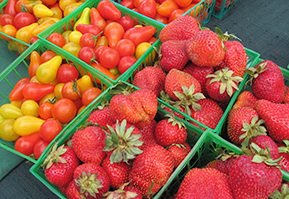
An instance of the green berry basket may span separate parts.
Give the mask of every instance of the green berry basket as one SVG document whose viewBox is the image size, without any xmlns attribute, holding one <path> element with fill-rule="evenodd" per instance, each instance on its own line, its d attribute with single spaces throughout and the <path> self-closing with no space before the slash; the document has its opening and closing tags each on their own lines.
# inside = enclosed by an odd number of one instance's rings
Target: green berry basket
<svg viewBox="0 0 289 199">
<path fill-rule="evenodd" d="M 74 57 L 68 57 L 67 52 L 61 49 L 62 48 L 57 48 L 49 43 L 44 41 L 39 40 L 32 45 L 23 53 L 9 66 L 0 74 L 0 85 L 1 83 L 0 96 L 1 96 L 0 105 L 10 103 L 9 94 L 18 80 L 25 77 L 29 77 L 28 73 L 29 61 L 29 55 L 34 51 L 43 52 L 47 50 L 52 50 L 57 54 L 62 56 L 66 61 L 71 61 L 79 71 L 79 66 L 81 66 L 84 74 L 91 73 L 95 82 L 95 78 L 99 79 L 101 83 L 98 87 L 103 90 L 111 86 L 108 80 L 105 79 L 101 76 L 97 74 L 94 70 L 89 67 L 87 67 L 80 62 L 80 60 Z M 25 155 L 19 152 L 14 149 L 14 142 L 8 142 L 0 139 L 0 147 L 1 147 L 7 150 L 34 163 L 38 162 L 34 157 Z M 66 126 L 63 131 L 58 134 L 55 139 L 56 140 L 69 129 L 74 123 L 80 119 L 85 111 L 90 109 L 92 105 L 90 104 L 79 114 L 69 123 Z M 94 101 L 98 101 L 97 97 Z M 51 144 L 54 142 L 52 140 Z"/>
<path fill-rule="evenodd" d="M 108 89 L 102 93 L 101 98 L 102 99 L 96 102 L 95 100 L 94 103 L 91 107 L 91 109 L 86 109 L 85 113 L 84 114 L 83 113 L 81 118 L 72 124 L 69 129 L 65 129 L 66 133 L 62 133 L 61 137 L 57 140 L 55 142 L 59 146 L 67 142 L 74 133 L 88 118 L 91 112 L 98 106 L 102 103 L 110 100 L 113 94 L 116 87 L 125 87 L 129 86 L 131 88 L 136 89 L 140 89 L 126 82 L 120 82 L 120 83 L 113 86 Z M 43 154 L 40 158 L 38 162 L 31 167 L 30 172 L 40 181 L 47 187 L 55 194 L 59 197 L 64 199 L 66 198 L 65 194 L 62 193 L 58 187 L 54 185 L 47 181 L 46 177 L 45 177 L 43 168 L 41 166 L 43 162 L 52 148 L 52 147 L 51 143 L 46 149 Z M 188 134 L 187 138 L 187 142 L 191 147 L 195 145 L 200 136 L 196 135 L 191 128 L 187 126 L 187 122 L 185 120 L 184 124 L 186 125 Z M 158 112 L 156 118 L 167 113 L 167 112 L 160 108 L 160 106 L 159 105 Z M 171 181 L 177 176 L 173 175 L 170 178 Z M 159 104 L 163 103 L 159 99 Z M 185 165 L 185 160 L 181 163 Z M 158 193 L 157 193 L 155 198 L 160 198 L 156 196 L 158 195 Z M 180 170 L 179 166 L 176 170 Z"/>
<path fill-rule="evenodd" d="M 219 19 L 222 19 L 231 9 L 238 1 L 239 0 L 216 0 L 215 8 L 214 11 L 213 16 Z"/>
<path fill-rule="evenodd" d="M 215 133 L 220 134 L 223 126 L 230 111 L 241 91 L 245 85 L 248 79 L 248 75 L 246 73 L 243 78 L 245 79 L 239 84 L 239 90 L 237 90 L 231 98 L 231 99 L 226 108 L 224 111 L 223 115 L 215 129 L 212 129 L 201 123 L 197 121 L 188 115 L 178 110 L 169 104 L 160 99 L 158 100 L 161 101 L 164 106 L 169 107 L 169 108 L 183 116 L 185 121 L 192 121 L 196 124 L 195 126 L 190 123 L 188 123 L 188 124 L 193 131 L 200 135 L 207 129 L 211 130 L 213 132 L 217 132 Z M 259 58 L 260 54 L 249 49 L 245 48 L 248 60 L 247 63 L 247 68 L 254 66 Z M 158 52 L 161 44 L 160 40 L 159 40 L 155 42 L 155 48 L 150 49 L 146 52 L 148 55 L 147 59 L 152 60 L 152 65 L 156 64 L 157 66 L 158 62 L 157 59 L 153 57 L 152 53 L 154 51 Z M 140 71 L 141 70 L 149 64 L 144 63 L 139 66 L 134 72 Z M 129 79 L 128 81 L 133 82 L 133 74 Z M 128 79 L 124 78 L 123 77 L 122 81 L 127 81 Z"/>
<path fill-rule="evenodd" d="M 219 154 L 216 151 L 217 148 L 222 148 L 237 154 L 242 154 L 242 150 L 238 147 L 231 143 L 225 140 L 211 131 L 207 130 L 200 138 L 185 159 L 174 172 L 171 177 L 167 182 L 165 186 L 158 192 L 155 198 L 169 198 L 173 196 L 177 193 L 181 183 L 183 181 L 184 177 L 189 170 L 193 168 L 202 168 L 206 166 L 210 162 L 216 159 Z M 281 170 L 284 180 L 288 181 L 288 177 L 287 173 Z"/>
<path fill-rule="evenodd" d="M 55 32 L 62 33 L 66 30 L 71 30 L 73 29 L 73 25 L 79 18 L 82 12 L 85 8 L 90 7 L 88 8 L 96 7 L 100 1 L 101 0 L 87 0 L 72 13 L 55 24 L 38 35 L 41 39 L 47 39 L 50 34 Z M 134 19 L 138 21 L 140 25 L 150 25 L 155 27 L 156 28 L 156 32 L 154 36 L 155 37 L 157 38 L 160 31 L 163 27 L 163 26 L 147 17 L 142 15 L 127 8 L 117 3 L 113 2 L 117 8 L 121 11 L 122 15 L 129 15 L 134 21 Z M 136 69 L 145 59 L 148 55 L 147 51 L 136 61 L 136 63 L 132 66 L 125 72 L 115 80 L 111 79 L 111 78 L 104 74 L 101 75 L 114 84 L 116 84 L 119 80 L 124 79 L 128 79 Z M 148 49 L 152 49 L 156 46 L 154 44 Z M 89 65 L 83 62 L 83 64 L 84 64 L 88 67 Z M 70 57 L 75 57 L 71 54 L 69 54 Z"/>
</svg>

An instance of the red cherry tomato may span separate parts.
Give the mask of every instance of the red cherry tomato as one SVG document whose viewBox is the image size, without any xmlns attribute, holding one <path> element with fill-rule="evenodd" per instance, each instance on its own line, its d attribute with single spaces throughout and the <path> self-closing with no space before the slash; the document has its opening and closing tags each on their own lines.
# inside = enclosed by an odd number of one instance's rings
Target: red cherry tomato
<svg viewBox="0 0 289 199">
<path fill-rule="evenodd" d="M 94 38 L 96 37 L 92 34 L 90 33 L 86 33 L 82 35 L 80 39 L 80 46 L 82 47 L 86 47 L 95 48 L 95 47 L 97 43 L 97 38 Z"/>
<path fill-rule="evenodd" d="M 78 54 L 78 58 L 87 63 L 88 64 L 92 64 L 90 63 L 94 62 L 95 58 L 95 53 L 93 48 L 88 47 L 84 47 L 82 48 L 81 48 Z"/>
<path fill-rule="evenodd" d="M 80 89 L 76 82 L 74 82 L 70 81 L 70 82 L 65 83 L 62 89 L 62 95 L 65 99 L 66 98 L 73 100 L 76 100 L 80 98 Z"/>
<path fill-rule="evenodd" d="M 53 92 L 54 90 L 54 85 L 46 84 L 42 84 L 31 82 L 33 83 L 29 83 L 24 87 L 22 92 L 25 99 L 30 99 L 35 101 L 39 101 L 41 99 L 46 95 Z"/>
<path fill-rule="evenodd" d="M 121 17 L 118 21 L 123 27 L 123 28 L 125 31 L 133 27 L 134 26 L 134 22 L 129 15 L 128 15 Z"/>
<path fill-rule="evenodd" d="M 63 125 L 64 124 L 69 122 L 75 117 L 77 110 L 76 106 L 72 100 L 65 98 L 58 100 L 53 106 L 52 110 L 52 114 L 55 119 L 60 121 Z"/>
<path fill-rule="evenodd" d="M 35 159 L 39 159 L 39 158 L 43 152 L 47 147 L 49 144 L 49 143 L 44 141 L 40 139 L 34 146 L 33 148 L 33 152 Z"/>
<path fill-rule="evenodd" d="M 107 0 L 103 0 L 98 4 L 97 9 L 101 15 L 104 19 L 112 20 L 116 20 L 120 19 L 121 15 L 121 13 L 115 5 L 111 1 Z"/>
<path fill-rule="evenodd" d="M 62 130 L 63 129 L 62 126 L 60 122 L 56 120 L 50 119 L 51 120 L 46 120 L 41 126 L 39 131 L 39 135 L 41 139 L 47 142 L 51 142 Z"/>
<path fill-rule="evenodd" d="M 28 156 L 32 154 L 33 152 L 34 145 L 40 140 L 40 137 L 38 132 L 32 134 L 27 136 L 23 136 L 16 140 L 15 145 L 15 150 L 23 154 Z"/>
<path fill-rule="evenodd" d="M 139 13 L 140 13 L 146 16 L 151 18 L 155 18 L 157 11 L 156 7 L 156 3 L 155 0 L 145 0 L 143 1 L 142 1 L 140 5 L 137 8 Z"/>
<path fill-rule="evenodd" d="M 26 12 L 19 12 L 21 13 L 17 13 L 14 18 L 14 21 L 13 21 L 16 28 L 19 29 L 21 28 L 29 25 L 36 22 L 36 21 L 35 17 L 31 14 Z"/>
<path fill-rule="evenodd" d="M 155 34 L 156 28 L 152 26 L 145 26 L 143 27 L 134 27 L 126 31 L 123 37 L 125 39 L 129 39 L 134 42 L 135 46 L 143 42 L 146 42 L 151 39 L 151 37 Z"/>
<path fill-rule="evenodd" d="M 42 2 L 43 3 L 48 6 L 50 6 L 54 5 L 57 1 L 58 0 L 41 0 Z"/>
<path fill-rule="evenodd" d="M 2 14 L 0 17 L 0 24 L 1 26 L 10 25 L 8 24 L 13 25 L 13 17 L 11 15 L 7 14 Z"/>
<path fill-rule="evenodd" d="M 70 64 L 62 64 L 59 68 L 57 72 L 57 81 L 60 83 L 64 83 L 78 79 L 79 75 L 78 71 L 77 71 L 76 67 Z"/>
<path fill-rule="evenodd" d="M 122 74 L 134 64 L 137 60 L 132 56 L 124 56 L 126 57 L 122 57 L 119 62 L 118 69 L 121 74 Z"/>
<path fill-rule="evenodd" d="M 130 9 L 133 9 L 134 8 L 133 1 L 134 0 L 122 0 L 120 4 Z"/>
<path fill-rule="evenodd" d="M 88 89 L 82 94 L 82 104 L 85 106 L 89 105 L 93 100 L 99 96 L 102 92 L 99 88 L 93 87 Z"/>
<path fill-rule="evenodd" d="M 105 49 L 110 48 L 107 46 L 98 46 L 96 47 L 94 53 L 95 51 L 95 57 L 99 62 L 100 57 L 102 53 Z"/>
<path fill-rule="evenodd" d="M 131 40 L 127 39 L 124 39 L 120 40 L 117 44 L 117 45 L 115 49 L 119 52 L 120 57 L 129 56 L 133 56 L 135 52 L 135 46 L 133 42 Z"/>
<path fill-rule="evenodd" d="M 10 93 L 9 95 L 9 99 L 12 101 L 17 101 L 23 99 L 23 92 L 22 92 L 24 88 L 30 81 L 30 79 L 28 78 L 23 78 L 19 80 L 15 85 L 13 89 Z"/>
<path fill-rule="evenodd" d="M 40 62 L 43 63 L 51 59 L 55 56 L 56 56 L 56 53 L 50 50 L 49 50 L 45 51 L 45 52 L 41 54 L 40 58 Z"/>
<path fill-rule="evenodd" d="M 105 48 L 99 57 L 99 60 L 101 65 L 106 68 L 113 68 L 117 66 L 119 62 L 120 57 L 118 51 L 114 49 L 110 48 L 106 48 L 106 50 Z"/>
<path fill-rule="evenodd" d="M 44 119 L 45 120 L 50 119 L 48 118 L 52 118 L 52 112 L 53 104 L 49 102 L 45 102 L 43 103 L 39 106 L 39 110 L 38 110 L 40 118 Z"/>
<path fill-rule="evenodd" d="M 39 38 L 37 36 L 33 36 L 30 41 L 29 43 L 32 44 L 38 40 Z"/>
<path fill-rule="evenodd" d="M 62 48 L 66 43 L 64 36 L 61 34 L 56 32 L 51 34 L 50 34 L 47 39 L 47 40 L 56 45 Z"/>
</svg>

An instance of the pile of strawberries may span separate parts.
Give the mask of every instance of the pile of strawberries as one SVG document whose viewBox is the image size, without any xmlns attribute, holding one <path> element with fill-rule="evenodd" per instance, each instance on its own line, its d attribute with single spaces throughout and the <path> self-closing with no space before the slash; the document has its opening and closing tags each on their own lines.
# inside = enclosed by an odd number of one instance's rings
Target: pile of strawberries
<svg viewBox="0 0 289 199">
<path fill-rule="evenodd" d="M 154 67 L 146 67 L 135 75 L 133 83 L 137 87 L 151 90 L 162 99 L 172 105 L 177 109 L 210 128 L 215 129 L 223 114 L 223 110 L 229 102 L 231 97 L 238 88 L 238 84 L 242 81 L 247 63 L 247 57 L 243 45 L 237 41 L 228 41 L 228 39 L 234 35 L 224 34 L 217 29 L 218 33 L 205 29 L 200 29 L 197 20 L 189 16 L 182 16 L 172 22 L 161 30 L 159 37 L 162 42 L 160 49 L 160 56 L 159 60 Z M 185 118 L 180 113 L 178 117 Z M 195 125 L 195 122 L 189 121 Z"/>
<path fill-rule="evenodd" d="M 157 192 L 166 182 L 172 173 L 174 168 L 178 166 L 190 151 L 190 146 L 186 143 L 187 133 L 186 128 L 172 117 L 156 122 L 154 119 L 157 113 L 158 102 L 155 94 L 149 90 L 143 89 L 131 93 L 125 92 L 113 96 L 110 101 L 108 106 L 103 106 L 91 113 L 86 123 L 78 130 L 73 135 L 71 139 L 71 146 L 62 146 L 57 149 L 56 144 L 45 161 L 45 175 L 48 181 L 58 186 L 68 198 L 101 198 L 105 196 L 113 198 L 141 198 L 145 196 L 149 197 Z M 135 197 L 128 197 L 130 195 Z"/>
</svg>

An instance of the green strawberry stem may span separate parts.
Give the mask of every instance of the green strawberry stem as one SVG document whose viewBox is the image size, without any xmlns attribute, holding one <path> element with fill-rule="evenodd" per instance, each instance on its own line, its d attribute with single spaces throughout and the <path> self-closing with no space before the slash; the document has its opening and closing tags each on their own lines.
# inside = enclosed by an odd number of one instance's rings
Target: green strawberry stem
<svg viewBox="0 0 289 199">
<path fill-rule="evenodd" d="M 66 160 L 63 158 L 59 156 L 63 155 L 65 152 L 66 154 L 67 149 L 63 147 L 65 146 L 63 145 L 58 148 L 57 147 L 57 143 L 55 143 L 52 148 L 46 159 L 44 161 L 42 165 L 42 167 L 45 167 L 46 169 L 50 168 L 53 164 L 54 163 L 66 163 Z"/>
<path fill-rule="evenodd" d="M 285 146 L 279 147 L 278 148 L 279 153 L 289 153 L 289 140 L 283 140 L 283 141 L 285 144 Z"/>
<path fill-rule="evenodd" d="M 281 191 L 277 190 L 274 192 L 272 194 L 269 198 L 270 199 L 289 199 L 289 189 L 288 184 L 283 184 L 281 188 Z"/>
<path fill-rule="evenodd" d="M 138 194 L 134 192 L 129 191 L 125 191 L 124 188 L 130 183 L 126 183 L 122 185 L 117 190 L 108 192 L 103 195 L 106 199 L 113 199 L 120 198 L 127 199 L 131 199 L 135 198 Z"/>
<path fill-rule="evenodd" d="M 168 117 L 168 123 L 172 123 L 173 126 L 178 125 L 179 129 L 183 128 L 181 127 L 185 128 L 186 128 L 186 127 L 183 122 L 180 121 L 176 119 L 174 114 L 171 112 L 170 114 L 166 114 L 165 117 Z"/>
<path fill-rule="evenodd" d="M 96 197 L 96 194 L 100 192 L 97 190 L 103 187 L 103 186 L 100 181 L 100 180 L 97 179 L 97 174 L 93 174 L 91 175 L 90 173 L 82 172 L 82 173 L 79 177 L 79 178 L 75 180 L 76 185 L 78 186 L 80 190 L 80 194 L 87 196 L 89 195 L 95 197 Z"/>
</svg>

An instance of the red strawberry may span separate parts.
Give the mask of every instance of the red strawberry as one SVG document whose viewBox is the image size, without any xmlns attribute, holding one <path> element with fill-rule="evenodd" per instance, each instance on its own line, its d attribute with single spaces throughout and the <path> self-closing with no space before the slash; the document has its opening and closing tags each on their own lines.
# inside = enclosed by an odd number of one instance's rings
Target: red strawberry
<svg viewBox="0 0 289 199">
<path fill-rule="evenodd" d="M 91 122 L 95 124 L 98 124 L 102 127 L 106 127 L 107 125 L 111 125 L 115 123 L 115 119 L 114 121 L 110 116 L 110 111 L 108 107 L 98 110 L 96 110 L 90 114 L 89 119 L 88 117 L 88 122 Z"/>
<path fill-rule="evenodd" d="M 129 176 L 129 178 L 131 185 L 139 189 L 143 195 L 148 193 L 149 190 L 151 190 L 151 194 L 155 194 L 166 182 L 170 176 L 173 170 L 174 166 L 174 162 L 172 157 L 168 151 L 164 148 L 159 145 L 155 145 L 144 148 L 143 153 L 137 156 L 133 163 L 133 166 Z"/>
<path fill-rule="evenodd" d="M 141 89 L 141 90 L 134 91 L 132 94 L 128 95 L 117 95 L 113 96 L 110 102 L 110 106 L 109 106 L 112 118 L 122 121 L 122 120 L 126 119 L 129 123 L 137 125 L 139 127 L 144 127 L 149 124 L 151 120 L 153 120 L 157 112 L 158 103 L 156 95 L 151 91 L 145 89 Z"/>
<path fill-rule="evenodd" d="M 268 148 L 270 151 L 271 158 L 274 160 L 274 159 L 278 159 L 280 156 L 277 145 L 269 136 L 265 135 L 260 135 L 251 139 L 250 143 L 254 143 L 256 144 L 262 149 L 266 150 Z"/>
<path fill-rule="evenodd" d="M 286 144 L 279 144 L 278 151 L 279 151 L 282 158 L 278 164 L 279 164 L 281 169 L 287 172 L 289 172 L 289 142 L 288 140 L 284 140 L 282 141 Z"/>
<path fill-rule="evenodd" d="M 280 142 L 283 140 L 288 140 L 289 138 L 289 104 L 278 104 L 271 102 L 267 100 L 258 100 L 256 104 L 256 108 L 255 108 L 258 114 L 265 122 L 265 124 L 269 134 L 275 141 Z"/>
<path fill-rule="evenodd" d="M 191 112 L 191 117 L 196 120 L 203 124 L 212 129 L 215 129 L 217 126 L 223 114 L 223 111 L 219 105 L 214 101 L 210 99 L 202 99 L 196 102 L 201 106 L 201 110 L 199 110 L 195 111 L 192 107 Z M 200 126 L 195 123 L 196 122 L 190 121 L 188 121 L 191 123 L 197 126 Z"/>
<path fill-rule="evenodd" d="M 114 191 L 108 192 L 103 196 L 108 199 L 142 199 L 142 195 L 140 191 L 136 188 L 131 186 L 126 186 L 129 184 L 127 183 L 125 184 L 124 184 L 118 189 Z"/>
<path fill-rule="evenodd" d="M 110 186 L 113 188 L 119 188 L 120 186 L 128 181 L 128 178 L 129 172 L 131 168 L 128 164 L 123 162 L 117 163 L 112 163 L 111 165 L 110 158 L 108 157 L 106 157 L 102 163 L 102 166 L 108 175 L 110 180 Z"/>
<path fill-rule="evenodd" d="M 148 66 L 149 67 L 146 67 L 137 73 L 136 74 L 134 77 L 133 84 L 138 87 L 142 89 L 146 89 L 150 90 L 158 97 L 162 89 L 163 91 L 164 89 L 164 84 L 166 75 L 165 74 L 160 68 Z"/>
<path fill-rule="evenodd" d="M 45 170 L 45 175 L 47 179 L 49 182 L 58 186 L 66 186 L 72 180 L 73 176 L 73 172 L 75 168 L 79 165 L 79 161 L 76 155 L 71 147 L 65 146 L 63 145 L 57 149 L 57 145 L 55 144 L 47 157 L 44 162 L 44 165 L 46 165 Z"/>
<path fill-rule="evenodd" d="M 155 120 L 152 120 L 150 124 L 147 126 L 141 129 L 140 128 L 140 132 L 142 136 L 144 142 L 143 144 L 144 146 L 148 146 L 152 145 L 157 144 L 154 134 L 157 123 Z"/>
<path fill-rule="evenodd" d="M 82 197 L 78 190 L 77 189 L 76 185 L 74 180 L 72 180 L 69 184 L 66 190 L 66 195 L 68 199 L 82 199 Z"/>
<path fill-rule="evenodd" d="M 194 86 L 194 90 L 193 94 L 202 92 L 201 91 L 201 86 L 199 82 L 193 77 L 189 74 L 182 71 L 176 69 L 172 69 L 167 75 L 165 81 L 165 90 L 168 95 L 174 100 L 179 100 L 177 96 L 176 97 L 175 92 L 178 92 L 183 93 L 183 86 L 190 88 L 193 84 Z"/>
<path fill-rule="evenodd" d="M 168 150 L 171 154 L 174 159 L 174 163 L 176 169 L 189 153 L 191 149 L 189 145 L 187 143 L 183 143 L 181 144 L 173 144 L 170 146 L 169 146 Z"/>
<path fill-rule="evenodd" d="M 221 160 L 215 160 L 211 162 L 206 165 L 206 168 L 212 168 L 216 169 L 221 172 L 227 175 L 229 175 L 230 167 L 232 163 L 235 159 L 234 157 L 231 157 L 225 160 L 219 159 Z"/>
<path fill-rule="evenodd" d="M 106 138 L 105 142 L 106 144 L 104 149 L 102 150 L 106 151 L 111 152 L 110 158 L 110 162 L 113 163 L 119 163 L 122 161 L 128 163 L 129 160 L 135 158 L 135 156 L 143 152 L 141 149 L 142 149 L 143 141 L 141 133 L 139 129 L 132 125 L 128 124 L 126 120 L 123 120 L 120 125 L 118 120 L 117 119 L 117 123 L 111 127 L 112 126 L 108 126 L 108 132 L 106 132 L 107 137 Z"/>
<path fill-rule="evenodd" d="M 165 119 L 159 122 L 156 127 L 155 130 L 155 134 L 156 140 L 161 146 L 166 147 L 172 144 L 177 143 L 175 144 L 180 144 L 185 142 L 187 137 L 187 132 L 184 126 L 184 124 L 177 120 L 173 117 L 168 118 L 170 119 Z"/>
<path fill-rule="evenodd" d="M 100 164 L 105 156 L 105 152 L 103 152 L 103 150 L 105 146 L 105 141 L 106 135 L 104 131 L 99 127 L 94 126 L 90 126 L 83 129 L 76 131 L 73 136 L 71 140 L 71 143 L 74 150 L 78 158 L 83 162 L 92 162 L 96 164 Z"/>
<path fill-rule="evenodd" d="M 128 186 L 123 189 L 127 192 L 131 192 L 136 194 L 138 195 L 131 199 L 142 199 L 142 195 L 140 191 L 140 190 L 137 189 L 137 188 L 130 186 Z"/>
<path fill-rule="evenodd" d="M 289 103 L 289 94 L 288 90 L 285 94 L 284 101 L 284 103 Z M 288 88 L 287 86 L 286 88 Z"/>
<path fill-rule="evenodd" d="M 161 106 L 164 110 L 170 113 L 172 112 L 172 109 L 168 108 L 170 107 L 165 106 Z M 184 119 L 184 116 L 177 112 L 173 112 L 173 114 L 177 117 L 182 118 L 180 119 Z M 175 107 L 175 108 L 184 113 L 185 113 L 185 109 L 183 107 L 179 106 L 180 107 Z"/>
<path fill-rule="evenodd" d="M 224 45 L 226 49 L 225 54 L 224 60 L 221 62 L 220 66 L 221 68 L 225 68 L 227 67 L 234 72 L 233 76 L 237 76 L 242 77 L 244 76 L 247 63 L 247 56 L 244 47 L 240 42 L 236 41 L 224 41 Z"/>
<path fill-rule="evenodd" d="M 161 67 L 167 72 L 174 68 L 180 70 L 182 70 L 185 66 L 188 61 L 188 58 L 186 54 L 185 48 L 184 48 L 186 41 L 172 40 L 170 40 L 163 43 L 162 44 L 160 48 L 161 52 L 161 56 L 160 63 Z"/>
<path fill-rule="evenodd" d="M 280 103 L 283 101 L 284 97 L 284 91 L 285 87 L 283 75 L 281 70 L 274 62 L 267 60 L 264 61 L 256 65 L 255 67 L 247 69 L 246 72 L 250 75 L 254 77 L 254 78 L 252 82 L 252 90 L 254 95 L 259 99 L 263 99 L 271 101 L 271 102 Z"/>
<path fill-rule="evenodd" d="M 243 91 L 238 97 L 236 102 L 234 106 L 233 105 L 233 109 L 242 107 L 246 107 L 255 108 L 255 103 L 256 103 L 258 99 L 249 91 Z"/>
<path fill-rule="evenodd" d="M 194 36 L 194 35 L 200 31 L 200 28 L 197 20 L 194 18 L 188 15 L 183 15 L 185 16 L 181 16 L 175 20 L 170 23 L 162 29 L 159 35 L 159 39 L 163 42 L 170 40 L 187 40 Z"/>
<path fill-rule="evenodd" d="M 102 198 L 103 194 L 105 194 L 109 189 L 109 187 L 110 183 L 109 178 L 106 172 L 103 168 L 96 164 L 90 163 L 86 163 L 77 167 L 74 171 L 73 177 L 75 182 L 76 188 L 79 192 L 83 196 L 88 199 Z"/>
<path fill-rule="evenodd" d="M 206 67 L 213 67 L 217 66 L 221 63 L 224 58 L 225 52 L 224 48 L 223 50 L 222 42 L 216 33 L 212 31 L 208 30 L 201 30 L 201 31 L 196 34 L 196 35 L 186 42 L 186 51 L 189 58 L 193 63 L 199 66 Z"/>
<path fill-rule="evenodd" d="M 235 199 L 254 199 L 267 198 L 281 185 L 282 177 L 282 173 L 278 168 L 266 165 L 264 162 L 258 163 L 252 162 L 253 156 L 241 155 L 232 163 L 230 168 L 229 175 L 229 184 Z"/>
<path fill-rule="evenodd" d="M 209 168 L 202 169 L 196 168 L 192 168 L 186 175 L 184 179 L 181 184 L 177 194 L 176 199 L 190 199 L 188 198 L 201 199 L 207 198 L 214 199 L 233 199 L 228 183 L 228 179 L 226 175 L 215 169 Z"/>
<path fill-rule="evenodd" d="M 207 75 L 214 73 L 214 71 L 213 67 L 201 67 L 197 66 L 194 64 L 190 62 L 183 70 L 183 71 L 188 73 L 192 75 L 195 79 L 196 78 L 201 85 L 201 89 L 202 91 L 205 95 L 207 94 L 206 89 L 206 79 Z"/>
<path fill-rule="evenodd" d="M 242 81 L 244 79 L 238 76 L 233 76 L 233 71 L 226 68 L 224 69 L 216 71 L 214 74 L 210 74 L 206 77 L 208 78 L 206 82 L 206 90 L 209 96 L 213 99 L 220 102 L 229 101 L 232 96 L 235 92 L 237 90 L 239 90 L 238 85 L 238 83 Z"/>
</svg>

